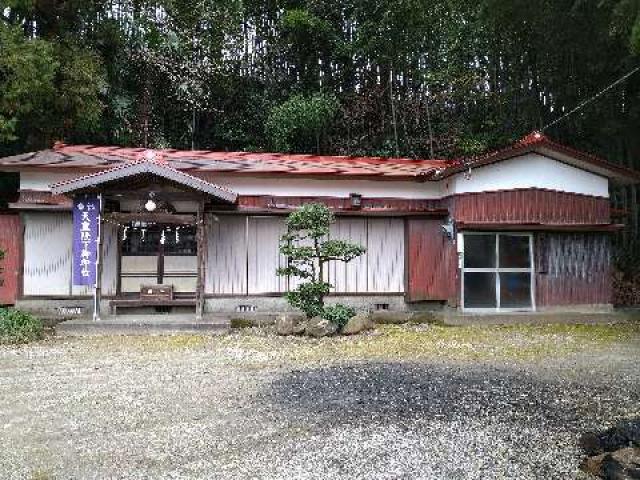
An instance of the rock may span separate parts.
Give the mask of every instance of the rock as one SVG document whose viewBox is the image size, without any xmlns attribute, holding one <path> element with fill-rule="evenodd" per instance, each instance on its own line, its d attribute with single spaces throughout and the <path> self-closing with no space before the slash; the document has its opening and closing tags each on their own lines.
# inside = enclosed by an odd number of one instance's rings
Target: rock
<svg viewBox="0 0 640 480">
<path fill-rule="evenodd" d="M 635 480 L 640 479 L 640 448 L 634 447 L 628 447 L 616 451 L 610 454 L 606 454 L 602 464 L 602 474 L 603 478 L 613 480 Z"/>
<path fill-rule="evenodd" d="M 289 314 L 282 314 L 277 317 L 276 322 L 276 331 L 278 335 L 298 335 L 302 334 L 305 330 L 305 325 L 300 316 Z"/>
<path fill-rule="evenodd" d="M 324 319 L 320 317 L 314 317 L 307 322 L 305 330 L 305 335 L 312 336 L 317 338 L 327 336 L 334 334 L 337 330 L 337 326 L 333 323 L 328 320 Z"/>
<path fill-rule="evenodd" d="M 579 443 L 587 455 L 592 456 L 607 452 L 615 451 L 628 446 L 640 446 L 640 421 L 635 419 L 621 422 L 615 426 L 601 432 L 589 432 L 582 435 Z"/>
<path fill-rule="evenodd" d="M 606 454 L 602 454 L 598 455 L 592 456 L 585 458 L 580 466 L 580 469 L 587 473 L 596 477 L 600 477 L 602 474 L 602 463 Z"/>
<path fill-rule="evenodd" d="M 588 457 L 584 460 L 580 467 L 584 471 L 592 475 L 608 480 L 636 480 L 640 479 L 640 448 L 634 447 L 628 447 L 611 452 Z"/>
<path fill-rule="evenodd" d="M 342 333 L 346 335 L 351 335 L 360 333 L 366 330 L 369 330 L 373 328 L 373 323 L 369 315 L 364 313 L 359 313 L 352 317 L 342 329 Z"/>
</svg>

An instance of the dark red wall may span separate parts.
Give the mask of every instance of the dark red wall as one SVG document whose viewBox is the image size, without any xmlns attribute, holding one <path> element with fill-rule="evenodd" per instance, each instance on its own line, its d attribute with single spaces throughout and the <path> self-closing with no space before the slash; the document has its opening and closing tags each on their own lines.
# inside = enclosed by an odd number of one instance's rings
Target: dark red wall
<svg viewBox="0 0 640 480">
<path fill-rule="evenodd" d="M 611 240 L 609 235 L 594 233 L 548 233 L 535 235 L 536 293 L 537 307 L 549 307 L 554 306 L 608 304 L 612 302 L 611 277 Z"/>
<path fill-rule="evenodd" d="M 22 262 L 21 242 L 22 232 L 22 225 L 19 215 L 15 214 L 0 214 L 0 249 L 4 251 L 4 260 L 0 260 L 0 266 L 3 270 L 0 274 L 0 305 L 7 304 L 14 304 L 19 294 Z"/>
<path fill-rule="evenodd" d="M 457 305 L 457 257 L 454 243 L 443 234 L 442 229 L 443 219 L 413 218 L 408 218 L 406 226 L 406 247 L 407 251 L 406 260 L 406 301 L 445 300 L 453 305 Z"/>
<path fill-rule="evenodd" d="M 518 190 L 461 194 L 447 199 L 452 215 L 457 222 L 470 223 L 486 222 L 493 223 L 592 224 L 610 223 L 610 199 L 577 194 L 538 189 L 523 189 Z"/>
</svg>

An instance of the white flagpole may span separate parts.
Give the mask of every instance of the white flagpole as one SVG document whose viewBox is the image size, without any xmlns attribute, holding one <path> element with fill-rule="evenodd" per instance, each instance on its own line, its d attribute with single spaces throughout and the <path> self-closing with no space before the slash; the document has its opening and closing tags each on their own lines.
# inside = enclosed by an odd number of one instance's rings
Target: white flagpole
<svg viewBox="0 0 640 480">
<path fill-rule="evenodd" d="M 93 321 L 100 321 L 101 284 L 102 268 L 102 225 L 103 203 L 102 194 L 98 194 L 98 202 L 99 208 L 97 220 L 97 229 L 95 275 L 96 273 L 94 288 L 94 296 Z"/>
</svg>

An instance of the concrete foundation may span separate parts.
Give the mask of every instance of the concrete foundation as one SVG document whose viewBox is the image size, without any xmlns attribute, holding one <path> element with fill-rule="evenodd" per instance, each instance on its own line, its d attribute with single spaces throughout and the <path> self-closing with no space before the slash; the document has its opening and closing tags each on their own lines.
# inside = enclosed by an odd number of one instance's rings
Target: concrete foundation
<svg viewBox="0 0 640 480">
<path fill-rule="evenodd" d="M 530 323 L 531 324 L 554 323 L 583 323 L 621 321 L 638 317 L 637 313 L 620 313 L 610 305 L 580 305 L 548 308 L 538 312 L 471 313 L 444 306 L 442 302 L 430 302 L 406 303 L 403 295 L 349 296 L 331 296 L 327 298 L 327 304 L 341 303 L 352 307 L 359 311 L 370 312 L 377 323 L 434 322 L 453 325 Z M 270 296 L 208 297 L 205 303 L 205 312 L 211 316 L 223 317 L 238 325 L 266 325 L 274 323 L 279 314 L 294 311 L 283 297 Z M 86 319 L 92 316 L 93 300 L 89 297 L 48 299 L 32 297 L 18 300 L 16 308 L 31 312 L 43 319 L 47 325 L 53 325 L 66 320 Z M 125 309 L 116 318 L 130 319 L 140 314 L 159 319 L 176 315 L 193 315 L 193 307 L 174 307 L 160 311 L 152 307 L 146 307 L 139 309 Z M 109 298 L 101 300 L 102 317 L 109 317 Z"/>
<path fill-rule="evenodd" d="M 94 321 L 88 318 L 67 320 L 57 324 L 55 328 L 56 334 L 62 336 L 122 335 L 162 335 L 193 334 L 204 335 L 225 333 L 230 327 L 229 320 L 223 317 L 207 316 L 200 321 L 195 320 L 194 314 L 150 315 L 141 315 L 132 314 L 124 316 L 105 316 L 99 321 Z"/>
</svg>

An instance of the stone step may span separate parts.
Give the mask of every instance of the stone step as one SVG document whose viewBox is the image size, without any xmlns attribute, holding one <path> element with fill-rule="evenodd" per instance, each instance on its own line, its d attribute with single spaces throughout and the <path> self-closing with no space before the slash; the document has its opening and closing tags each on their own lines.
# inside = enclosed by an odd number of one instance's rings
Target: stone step
<svg viewBox="0 0 640 480">
<path fill-rule="evenodd" d="M 170 315 L 139 315 L 133 316 L 121 315 L 123 316 L 104 318 L 98 321 L 90 319 L 77 319 L 61 322 L 55 326 L 56 335 L 61 336 L 123 335 L 165 335 L 188 334 L 210 335 L 226 333 L 230 328 L 230 319 L 220 317 L 206 318 L 201 321 L 196 321 L 191 315 L 188 319 L 181 316 L 174 318 Z"/>
</svg>

